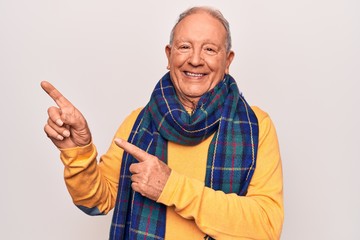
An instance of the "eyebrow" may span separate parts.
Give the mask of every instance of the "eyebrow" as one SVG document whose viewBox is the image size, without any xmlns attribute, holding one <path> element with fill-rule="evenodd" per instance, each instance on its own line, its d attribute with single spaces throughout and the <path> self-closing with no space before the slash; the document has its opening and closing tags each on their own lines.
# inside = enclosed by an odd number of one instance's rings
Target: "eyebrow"
<svg viewBox="0 0 360 240">
<path fill-rule="evenodd" d="M 226 47 L 226 42 L 223 43 L 225 44 L 219 44 L 219 45 L 216 43 L 215 43 L 210 39 L 206 39 L 202 40 L 204 43 L 205 44 L 211 44 L 217 46 L 220 46 L 224 45 L 222 46 Z M 192 43 L 192 41 L 187 39 L 177 39 L 175 40 L 174 38 L 173 44 L 186 43 Z"/>
</svg>

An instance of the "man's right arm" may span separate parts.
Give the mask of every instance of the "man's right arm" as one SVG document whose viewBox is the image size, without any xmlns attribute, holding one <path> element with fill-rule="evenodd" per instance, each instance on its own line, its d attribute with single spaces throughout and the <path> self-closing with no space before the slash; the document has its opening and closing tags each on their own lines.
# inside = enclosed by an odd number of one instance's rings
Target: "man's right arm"
<svg viewBox="0 0 360 240">
<path fill-rule="evenodd" d="M 91 143 L 83 147 L 78 147 L 65 149 L 61 149 L 61 159 L 64 165 L 64 177 L 66 185 L 75 205 L 81 209 L 84 212 L 90 215 L 99 215 L 106 214 L 114 207 L 117 195 L 118 183 L 123 151 L 112 141 L 107 153 L 101 156 L 99 163 L 97 161 L 97 151 L 95 145 Z M 141 109 L 137 109 L 129 115 L 121 125 L 113 138 L 122 138 L 127 139 L 130 134 L 133 125 Z"/>
</svg>

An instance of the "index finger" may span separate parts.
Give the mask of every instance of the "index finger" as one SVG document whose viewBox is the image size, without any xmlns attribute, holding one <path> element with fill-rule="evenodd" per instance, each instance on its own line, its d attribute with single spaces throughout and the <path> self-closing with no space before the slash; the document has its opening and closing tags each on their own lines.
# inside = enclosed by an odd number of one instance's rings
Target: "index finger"
<svg viewBox="0 0 360 240">
<path fill-rule="evenodd" d="M 117 137 L 114 141 L 116 144 L 118 146 L 138 160 L 139 162 L 143 162 L 151 158 L 152 156 L 152 155 L 148 153 L 134 145 L 122 139 L 118 138 Z"/>
<path fill-rule="evenodd" d="M 41 84 L 41 86 L 46 93 L 53 99 L 60 108 L 63 107 L 67 106 L 72 105 L 70 101 L 65 98 L 53 85 L 46 81 L 42 81 Z"/>
</svg>

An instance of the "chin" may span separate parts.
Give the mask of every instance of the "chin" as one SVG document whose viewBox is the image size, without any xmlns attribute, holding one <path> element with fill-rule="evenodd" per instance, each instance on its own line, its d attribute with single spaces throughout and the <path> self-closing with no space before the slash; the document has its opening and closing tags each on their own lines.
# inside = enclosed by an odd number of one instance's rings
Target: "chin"
<svg viewBox="0 0 360 240">
<path fill-rule="evenodd" d="M 195 99 L 199 98 L 205 94 L 206 92 L 207 94 L 207 90 L 203 90 L 205 91 L 191 91 L 185 92 L 187 91 L 183 92 L 183 93 L 186 97 Z"/>
</svg>

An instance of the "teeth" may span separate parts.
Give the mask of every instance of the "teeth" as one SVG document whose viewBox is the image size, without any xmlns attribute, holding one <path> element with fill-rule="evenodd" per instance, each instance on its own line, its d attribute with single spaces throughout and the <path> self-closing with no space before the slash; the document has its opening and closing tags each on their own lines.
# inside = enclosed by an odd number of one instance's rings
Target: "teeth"
<svg viewBox="0 0 360 240">
<path fill-rule="evenodd" d="M 193 77 L 201 77 L 205 74 L 195 73 L 194 73 L 186 72 L 186 75 Z"/>
</svg>

